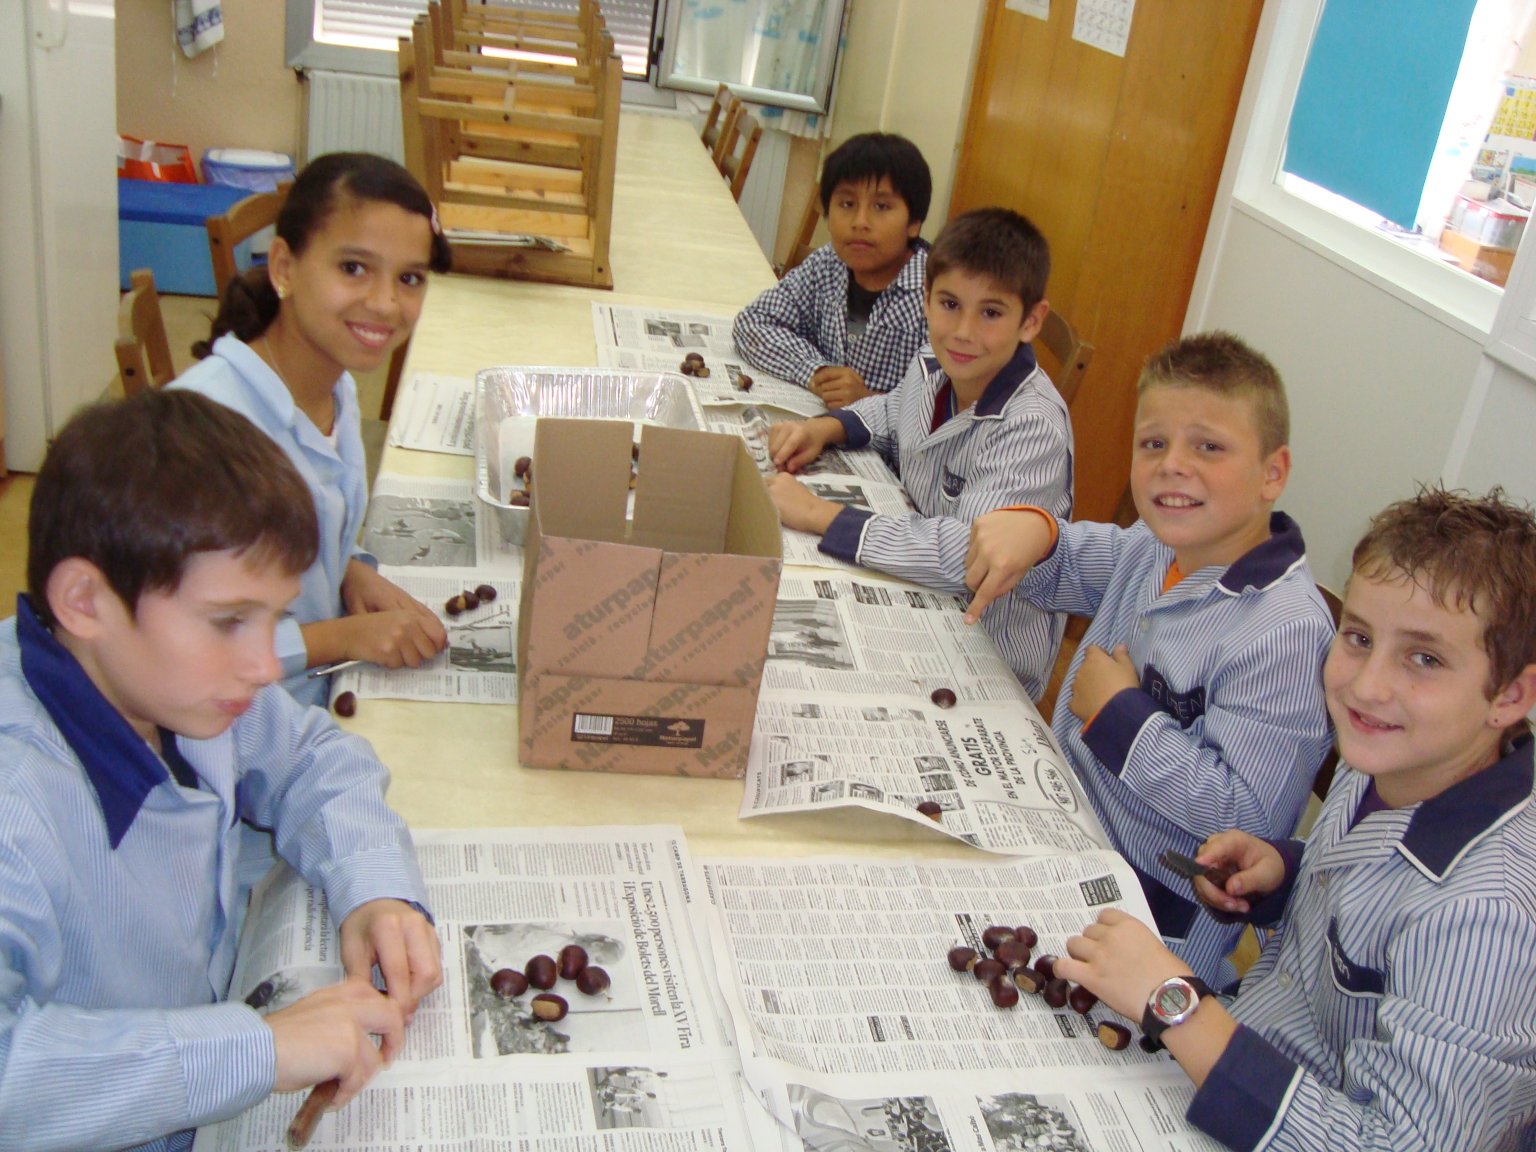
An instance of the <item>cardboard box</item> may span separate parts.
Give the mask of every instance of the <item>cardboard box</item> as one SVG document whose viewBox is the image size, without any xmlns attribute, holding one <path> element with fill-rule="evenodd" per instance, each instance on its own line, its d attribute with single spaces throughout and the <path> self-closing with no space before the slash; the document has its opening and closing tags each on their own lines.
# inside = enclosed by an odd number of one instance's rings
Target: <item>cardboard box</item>
<svg viewBox="0 0 1536 1152">
<path fill-rule="evenodd" d="M 629 421 L 539 419 L 534 452 L 539 462 L 526 538 L 518 640 L 520 760 L 529 767 L 734 778 L 744 774 L 782 563 L 781 530 L 776 510 L 745 445 L 733 436 L 648 425 L 642 432 L 632 523 L 626 521 L 633 427 Z"/>
</svg>

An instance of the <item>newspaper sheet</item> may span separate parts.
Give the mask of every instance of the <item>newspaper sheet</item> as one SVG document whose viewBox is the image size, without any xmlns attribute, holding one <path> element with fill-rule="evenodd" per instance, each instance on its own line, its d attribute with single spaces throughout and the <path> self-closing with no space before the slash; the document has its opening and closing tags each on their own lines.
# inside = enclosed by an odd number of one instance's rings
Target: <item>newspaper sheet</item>
<svg viewBox="0 0 1536 1152">
<path fill-rule="evenodd" d="M 747 1078 L 766 1106 L 810 1151 L 1017 1152 L 1038 1148 L 1085 1150 L 1199 1150 L 1220 1148 L 1183 1122 L 1192 1086 L 1166 1055 L 1148 1056 L 1136 1045 L 1114 1053 L 1096 1040 L 1096 1023 L 1120 1018 L 1099 1004 L 1084 1015 L 1025 995 L 1014 1009 L 998 1009 L 972 976 L 949 969 L 948 948 L 963 943 L 982 950 L 981 933 L 988 924 L 1029 925 L 1040 935 L 1036 954 L 1055 953 L 1104 907 L 1118 907 L 1150 924 L 1152 919 L 1134 874 L 1119 855 L 1105 851 L 1006 863 L 894 862 L 850 859 L 706 861 L 701 864 L 714 952 Z"/>
<path fill-rule="evenodd" d="M 963 624 L 961 600 L 906 585 L 845 578 L 785 576 L 780 582 L 740 813 L 744 817 L 837 805 L 861 807 L 935 824 L 941 831 L 985 850 L 1016 855 L 1087 851 L 1109 843 L 1058 745 L 985 633 Z"/>
<path fill-rule="evenodd" d="M 692 927 L 690 903 L 697 883 L 680 830 L 673 828 L 582 828 L 419 832 L 418 850 L 443 948 L 445 983 L 419 1007 L 401 1056 L 346 1108 L 324 1116 L 309 1146 L 320 1151 L 394 1146 L 427 1149 L 522 1149 L 531 1144 L 586 1149 L 718 1150 L 776 1147 L 781 1133 L 742 1085 L 704 940 Z M 257 890 L 244 932 L 231 994 L 268 1013 L 341 976 L 336 937 L 321 894 L 282 867 Z M 586 997 L 563 979 L 554 989 L 570 1002 L 570 1014 L 556 1023 L 537 1020 L 526 1005 L 533 991 L 513 1000 L 491 991 L 491 973 L 543 953 L 554 957 L 566 943 L 580 943 L 613 980 L 606 994 Z M 197 1135 L 197 1152 L 278 1152 L 302 1095 L 285 1093 Z"/>
<path fill-rule="evenodd" d="M 410 449 L 471 456 L 475 454 L 475 380 L 468 378 L 414 373 L 404 382 L 397 395 L 389 435 L 390 444 Z"/>
<path fill-rule="evenodd" d="M 749 403 L 776 407 L 805 417 L 826 413 L 825 404 L 807 389 L 749 365 L 737 352 L 732 335 L 733 317 L 699 313 L 680 312 L 652 306 L 624 306 L 593 303 L 593 325 L 600 366 L 632 370 L 677 372 L 689 352 L 702 355 L 711 375 L 692 379 L 702 403 L 707 406 Z M 749 390 L 742 391 L 744 374 L 753 380 Z"/>
<path fill-rule="evenodd" d="M 381 568 L 463 568 L 486 572 L 513 573 L 522 571 L 521 548 L 507 540 L 497 516 L 498 510 L 478 498 L 471 479 L 413 477 L 395 473 L 380 473 L 375 480 L 362 530 L 362 547 L 376 557 Z"/>
<path fill-rule="evenodd" d="M 517 615 L 521 584 L 520 577 L 479 572 L 468 569 L 381 568 L 381 573 L 439 614 L 450 638 L 447 649 L 417 668 L 388 669 L 365 663 L 341 670 L 332 676 L 331 698 L 349 690 L 359 698 L 384 698 L 515 705 L 517 698 L 516 657 Z M 450 597 L 486 584 L 497 590 L 496 598 L 451 618 L 444 609 Z"/>
</svg>

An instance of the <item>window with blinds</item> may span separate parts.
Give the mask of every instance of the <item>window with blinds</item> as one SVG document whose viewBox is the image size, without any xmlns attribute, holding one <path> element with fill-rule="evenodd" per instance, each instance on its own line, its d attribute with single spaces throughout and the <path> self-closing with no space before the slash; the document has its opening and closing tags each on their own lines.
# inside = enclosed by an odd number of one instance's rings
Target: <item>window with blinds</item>
<svg viewBox="0 0 1536 1152">
<path fill-rule="evenodd" d="M 427 9 L 427 0 L 311 0 L 313 11 L 312 39 L 316 44 L 394 52 L 399 37 L 407 35 L 414 18 Z M 644 79 L 647 75 L 657 0 L 599 0 L 599 7 L 624 63 L 625 75 Z M 573 14 L 578 10 L 577 0 L 489 0 L 481 0 L 493 7 L 514 6 L 523 9 Z"/>
</svg>

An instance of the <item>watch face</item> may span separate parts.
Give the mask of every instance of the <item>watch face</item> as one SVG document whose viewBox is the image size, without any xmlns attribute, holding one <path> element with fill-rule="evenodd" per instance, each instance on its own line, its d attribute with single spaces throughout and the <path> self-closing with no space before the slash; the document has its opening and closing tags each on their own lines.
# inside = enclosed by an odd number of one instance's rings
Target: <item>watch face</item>
<svg viewBox="0 0 1536 1152">
<path fill-rule="evenodd" d="M 1182 982 L 1171 982 L 1158 989 L 1154 1003 L 1154 1011 L 1164 1019 L 1178 1016 L 1189 1008 L 1193 999 L 1193 990 Z"/>
</svg>

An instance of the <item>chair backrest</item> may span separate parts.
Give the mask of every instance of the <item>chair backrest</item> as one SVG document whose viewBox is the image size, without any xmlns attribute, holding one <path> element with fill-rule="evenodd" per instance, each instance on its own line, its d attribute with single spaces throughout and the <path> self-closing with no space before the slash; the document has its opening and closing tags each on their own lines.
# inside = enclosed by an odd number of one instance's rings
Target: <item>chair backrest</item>
<svg viewBox="0 0 1536 1152">
<path fill-rule="evenodd" d="M 1093 346 L 1079 339 L 1068 320 L 1054 309 L 1050 309 L 1035 342 L 1037 348 L 1043 347 L 1057 363 L 1057 370 L 1050 374 L 1053 381 L 1069 408 L 1076 396 L 1094 352 Z"/>
<path fill-rule="evenodd" d="M 744 105 L 739 98 L 732 94 L 721 114 L 719 131 L 711 149 L 711 154 L 717 170 L 724 172 L 723 166 L 728 149 L 733 145 L 735 126 L 737 120 L 745 111 Z"/>
<path fill-rule="evenodd" d="M 734 97 L 728 85 L 722 82 L 718 87 L 706 114 L 705 120 L 701 130 L 700 137 L 705 148 L 713 154 L 726 118 L 727 112 Z"/>
<path fill-rule="evenodd" d="M 1325 800 L 1339 761 L 1336 743 L 1327 752 L 1314 778 L 1312 790 L 1319 800 Z M 1317 588 L 1329 610 L 1336 630 L 1340 623 L 1342 611 L 1342 601 L 1339 595 L 1331 589 L 1319 583 Z"/>
<path fill-rule="evenodd" d="M 789 251 L 783 263 L 775 270 L 781 278 L 807 258 L 814 249 L 813 239 L 822 215 L 822 208 L 819 184 L 813 184 Z"/>
<path fill-rule="evenodd" d="M 728 128 L 729 135 L 719 165 L 721 173 L 728 181 L 733 198 L 739 202 L 744 187 L 763 132 L 761 124 L 742 107 L 738 107 L 736 114 L 732 119 Z"/>
<path fill-rule="evenodd" d="M 132 289 L 123 296 L 119 310 L 118 333 L 115 348 L 121 382 L 125 396 L 131 396 L 147 388 L 161 388 L 176 376 L 153 274 L 150 269 L 137 269 L 130 274 Z"/>
<path fill-rule="evenodd" d="M 291 182 L 283 182 L 275 191 L 256 193 L 239 201 L 221 216 L 210 217 L 205 221 L 217 294 L 221 298 L 230 282 L 239 274 L 234 253 L 238 245 L 261 230 L 274 224 L 291 187 Z"/>
</svg>

